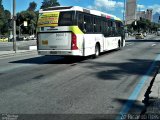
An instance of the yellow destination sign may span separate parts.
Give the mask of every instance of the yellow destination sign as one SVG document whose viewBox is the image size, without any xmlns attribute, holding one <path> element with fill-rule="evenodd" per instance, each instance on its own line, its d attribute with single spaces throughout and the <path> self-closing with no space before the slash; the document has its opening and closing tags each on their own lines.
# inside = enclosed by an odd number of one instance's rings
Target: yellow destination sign
<svg viewBox="0 0 160 120">
<path fill-rule="evenodd" d="M 51 12 L 49 13 L 45 13 L 39 14 L 38 25 L 38 27 L 45 27 L 58 26 L 59 14 L 59 12 Z"/>
</svg>

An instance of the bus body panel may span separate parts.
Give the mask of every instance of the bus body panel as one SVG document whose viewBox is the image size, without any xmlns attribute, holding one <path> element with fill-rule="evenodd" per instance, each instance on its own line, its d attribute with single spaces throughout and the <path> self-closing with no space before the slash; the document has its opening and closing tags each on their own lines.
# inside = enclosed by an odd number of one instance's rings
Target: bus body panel
<svg viewBox="0 0 160 120">
<path fill-rule="evenodd" d="M 55 55 L 60 56 L 58 55 L 63 56 L 83 56 L 83 52 L 79 50 L 38 50 L 38 54 L 41 55 Z"/>
<path fill-rule="evenodd" d="M 106 51 L 118 48 L 118 41 L 121 41 L 121 37 L 108 37 L 104 38 L 104 51 Z"/>
<path fill-rule="evenodd" d="M 79 29 L 77 26 L 58 26 L 53 28 L 51 27 L 44 27 L 43 30 L 39 30 L 41 31 L 38 33 L 38 50 L 40 55 L 68 55 L 83 56 L 83 41 L 84 35 Z M 77 40 L 77 44 L 78 50 L 71 50 L 71 35 L 73 32 L 76 36 Z"/>
<path fill-rule="evenodd" d="M 84 34 L 84 40 L 83 38 L 84 44 L 84 56 L 86 56 L 91 55 L 95 53 L 95 47 L 96 43 L 98 43 L 99 41 L 100 45 L 104 45 L 102 43 L 102 37 L 101 36 L 103 35 L 99 34 Z"/>
<path fill-rule="evenodd" d="M 71 33 L 69 32 L 58 32 L 56 33 L 48 32 L 46 33 L 39 33 L 38 35 L 39 45 L 39 49 L 44 50 L 71 50 Z"/>
</svg>

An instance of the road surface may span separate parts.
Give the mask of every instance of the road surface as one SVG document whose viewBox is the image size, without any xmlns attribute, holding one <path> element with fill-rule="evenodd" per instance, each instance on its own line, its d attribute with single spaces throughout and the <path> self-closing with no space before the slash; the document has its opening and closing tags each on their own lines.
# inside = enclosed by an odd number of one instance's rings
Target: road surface
<svg viewBox="0 0 160 120">
<path fill-rule="evenodd" d="M 71 60 L 62 57 L 48 56 L 39 56 L 36 52 L 12 56 L 0 57 L 0 113 L 37 115 L 44 114 L 56 115 L 62 114 L 67 117 L 74 117 L 77 113 L 79 117 L 87 114 L 92 115 L 93 120 L 109 119 L 104 115 L 113 115 L 112 118 L 117 118 L 117 114 L 128 112 L 134 107 L 136 112 L 140 111 L 143 106 L 141 101 L 146 90 L 145 85 L 149 82 L 159 65 L 160 41 L 158 37 L 153 37 L 148 40 L 130 40 L 126 41 L 126 45 L 123 49 L 107 52 L 96 59 L 87 58 L 83 59 L 76 58 Z M 72 115 L 74 116 L 67 116 L 66 114 Z"/>
</svg>

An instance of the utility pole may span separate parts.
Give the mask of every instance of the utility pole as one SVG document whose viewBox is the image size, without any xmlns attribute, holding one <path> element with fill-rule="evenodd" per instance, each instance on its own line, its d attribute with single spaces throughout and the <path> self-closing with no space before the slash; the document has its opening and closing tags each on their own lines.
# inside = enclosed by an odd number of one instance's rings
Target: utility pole
<svg viewBox="0 0 160 120">
<path fill-rule="evenodd" d="M 124 39 L 126 39 L 126 29 L 127 31 L 126 22 L 126 0 L 124 0 L 124 4 L 123 17 L 124 28 L 123 33 Z"/>
<path fill-rule="evenodd" d="M 123 16 L 124 26 L 125 24 L 125 19 L 126 7 L 126 0 L 124 0 L 124 5 Z"/>
<path fill-rule="evenodd" d="M 12 14 L 13 14 L 12 11 L 12 5 L 11 3 L 11 8 L 10 21 L 9 26 L 10 24 L 10 28 L 9 32 L 10 30 L 9 41 L 11 40 L 13 36 L 12 31 L 13 33 L 13 29 L 12 25 L 13 27 L 12 19 L 13 21 L 12 17 L 13 19 Z"/>
<path fill-rule="evenodd" d="M 13 49 L 15 52 L 15 54 L 17 50 L 16 41 L 16 0 L 13 0 L 13 19 L 12 17 L 13 21 Z"/>
</svg>

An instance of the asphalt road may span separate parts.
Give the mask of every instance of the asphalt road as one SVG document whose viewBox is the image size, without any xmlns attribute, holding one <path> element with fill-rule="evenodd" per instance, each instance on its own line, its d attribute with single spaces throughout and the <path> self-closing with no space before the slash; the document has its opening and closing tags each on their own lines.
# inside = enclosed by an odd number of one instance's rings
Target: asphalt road
<svg viewBox="0 0 160 120">
<path fill-rule="evenodd" d="M 140 88 L 135 88 L 139 85 L 146 84 L 152 77 L 155 71 L 159 65 L 159 58 L 157 58 L 160 52 L 159 50 L 160 46 L 160 39 L 156 37 L 152 37 L 151 39 L 147 40 L 127 40 L 126 45 L 123 49 L 107 52 L 96 59 L 87 58 L 84 59 L 76 58 L 69 60 L 66 58 L 50 56 L 40 56 L 35 53 L 17 55 L 9 57 L 0 57 L 0 113 L 21 114 L 51 114 L 49 115 L 58 114 L 68 114 L 72 115 L 79 114 L 82 116 L 87 114 L 92 115 L 93 118 L 90 120 L 100 120 L 109 119 L 104 115 L 113 115 L 115 119 L 119 113 L 122 112 L 130 111 L 134 105 L 136 111 L 141 110 L 142 105 L 140 100 L 145 92 L 145 85 Z M 143 80 L 146 83 L 138 83 Z M 137 96 L 133 93 L 136 92 Z"/>
</svg>

